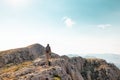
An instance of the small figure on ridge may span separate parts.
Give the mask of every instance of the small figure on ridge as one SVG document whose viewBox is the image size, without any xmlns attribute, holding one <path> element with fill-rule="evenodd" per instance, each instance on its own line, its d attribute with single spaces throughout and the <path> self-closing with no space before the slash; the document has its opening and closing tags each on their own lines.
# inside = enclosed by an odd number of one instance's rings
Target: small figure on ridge
<svg viewBox="0 0 120 80">
<path fill-rule="evenodd" d="M 48 43 L 45 49 L 46 53 L 46 62 L 49 67 L 50 65 L 49 59 L 51 58 L 51 49 L 49 45 Z"/>
</svg>

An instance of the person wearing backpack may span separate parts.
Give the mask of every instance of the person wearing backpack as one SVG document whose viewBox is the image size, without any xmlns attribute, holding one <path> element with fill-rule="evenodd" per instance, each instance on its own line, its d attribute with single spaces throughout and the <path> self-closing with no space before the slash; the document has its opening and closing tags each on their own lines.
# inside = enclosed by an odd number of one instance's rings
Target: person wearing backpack
<svg viewBox="0 0 120 80">
<path fill-rule="evenodd" d="M 46 63 L 49 67 L 50 65 L 50 61 L 49 60 L 51 57 L 51 47 L 49 45 L 48 43 L 45 49 L 46 57 Z"/>
</svg>

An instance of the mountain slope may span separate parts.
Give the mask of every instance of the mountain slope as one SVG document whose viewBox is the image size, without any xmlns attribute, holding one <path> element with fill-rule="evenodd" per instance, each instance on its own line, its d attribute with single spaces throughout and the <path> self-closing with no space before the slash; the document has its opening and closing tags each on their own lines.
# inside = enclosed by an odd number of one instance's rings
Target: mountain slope
<svg viewBox="0 0 120 80">
<path fill-rule="evenodd" d="M 9 50 L 0 52 L 0 68 L 0 80 L 120 80 L 120 70 L 113 64 L 108 63 L 104 60 L 95 58 L 91 59 L 87 59 L 80 57 L 74 57 L 70 58 L 67 56 L 60 56 L 54 53 L 51 54 L 50 65 L 51 66 L 46 66 L 45 60 L 46 61 L 44 53 L 45 50 L 44 47 L 38 44 L 35 44 L 30 46 L 22 48 Z"/>
<path fill-rule="evenodd" d="M 120 55 L 118 54 L 112 54 L 108 53 L 110 54 L 68 54 L 69 57 L 81 56 L 85 58 L 98 58 L 106 60 L 107 62 L 115 64 L 120 70 Z"/>
<path fill-rule="evenodd" d="M 108 62 L 113 63 L 118 67 L 119 67 L 120 70 L 120 55 L 116 54 L 89 54 L 85 56 L 86 58 L 90 57 L 88 58 L 92 57 L 90 58 L 94 57 L 104 59 Z"/>
<path fill-rule="evenodd" d="M 0 54 L 0 67 L 5 66 L 3 65 L 8 64 L 12 63 L 17 64 L 25 61 L 32 60 L 39 57 L 40 55 L 44 54 L 44 47 L 42 45 L 38 44 L 34 44 L 23 48 L 13 49 L 5 51 L 1 51 Z"/>
</svg>

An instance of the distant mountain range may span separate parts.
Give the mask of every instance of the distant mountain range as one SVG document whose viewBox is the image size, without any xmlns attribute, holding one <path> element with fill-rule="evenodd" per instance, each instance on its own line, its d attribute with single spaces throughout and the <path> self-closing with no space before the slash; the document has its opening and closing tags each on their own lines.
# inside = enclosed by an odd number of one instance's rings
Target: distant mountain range
<svg viewBox="0 0 120 80">
<path fill-rule="evenodd" d="M 69 57 L 81 56 L 85 58 L 99 58 L 104 59 L 108 62 L 110 63 L 114 63 L 117 67 L 119 67 L 120 70 L 120 55 L 118 54 L 68 54 Z"/>
</svg>

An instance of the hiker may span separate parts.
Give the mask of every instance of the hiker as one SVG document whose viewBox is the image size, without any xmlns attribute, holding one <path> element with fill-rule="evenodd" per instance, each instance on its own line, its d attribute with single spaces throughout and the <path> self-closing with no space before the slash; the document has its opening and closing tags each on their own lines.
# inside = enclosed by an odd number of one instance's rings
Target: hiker
<svg viewBox="0 0 120 80">
<path fill-rule="evenodd" d="M 50 65 L 49 59 L 51 58 L 51 49 L 49 45 L 50 44 L 47 44 L 46 48 L 45 52 L 46 50 L 46 62 L 49 67 Z"/>
</svg>

